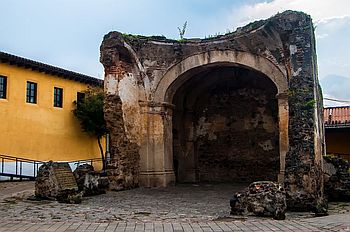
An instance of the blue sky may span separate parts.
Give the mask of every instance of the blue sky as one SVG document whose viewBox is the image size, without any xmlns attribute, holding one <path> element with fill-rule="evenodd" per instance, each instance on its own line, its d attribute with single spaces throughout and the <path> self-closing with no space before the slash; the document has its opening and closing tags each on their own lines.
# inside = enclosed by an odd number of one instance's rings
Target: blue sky
<svg viewBox="0 0 350 232">
<path fill-rule="evenodd" d="M 163 35 L 169 38 L 179 38 L 177 28 L 188 20 L 188 25 L 185 37 L 203 37 L 232 30 L 251 21 L 267 18 L 277 13 L 289 9 L 303 11 L 311 15 L 316 25 L 317 46 L 319 71 L 319 80 L 327 80 L 323 86 L 326 97 L 339 98 L 337 84 L 344 88 L 344 83 L 349 83 L 350 77 L 350 48 L 348 44 L 350 36 L 350 0 L 272 0 L 268 1 L 254 0 L 145 0 L 1 0 L 0 5 L 2 20 L 0 20 L 0 50 L 10 53 L 97 77 L 103 78 L 103 69 L 99 61 L 99 48 L 103 35 L 113 30 L 128 33 L 150 35 Z M 350 90 L 349 93 L 341 96 L 343 100 L 350 100 Z M 332 76 L 337 76 L 338 83 L 332 83 Z M 345 82 L 339 83 L 339 77 L 343 78 Z M 330 92 L 329 85 L 333 85 Z"/>
</svg>

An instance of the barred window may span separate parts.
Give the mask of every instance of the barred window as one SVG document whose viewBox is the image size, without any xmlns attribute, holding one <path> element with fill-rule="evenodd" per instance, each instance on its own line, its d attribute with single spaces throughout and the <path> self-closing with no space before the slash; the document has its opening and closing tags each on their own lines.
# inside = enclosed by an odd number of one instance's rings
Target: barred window
<svg viewBox="0 0 350 232">
<path fill-rule="evenodd" d="M 63 106 L 63 90 L 62 88 L 54 87 L 54 107 L 58 107 L 62 108 Z"/>
<path fill-rule="evenodd" d="M 26 97 L 26 101 L 27 103 L 31 103 L 36 104 L 37 102 L 37 83 L 32 82 L 28 81 L 27 82 Z"/>
</svg>

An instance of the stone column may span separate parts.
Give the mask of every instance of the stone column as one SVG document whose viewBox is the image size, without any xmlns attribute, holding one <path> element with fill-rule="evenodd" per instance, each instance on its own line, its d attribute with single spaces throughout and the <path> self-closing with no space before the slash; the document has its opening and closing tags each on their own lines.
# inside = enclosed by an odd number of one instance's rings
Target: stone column
<svg viewBox="0 0 350 232">
<path fill-rule="evenodd" d="M 145 120 L 146 124 L 141 126 L 143 127 L 140 155 L 140 185 L 146 187 L 157 187 L 162 186 L 164 187 L 173 184 L 175 181 L 175 177 L 173 167 L 173 161 L 172 130 L 172 117 L 173 105 L 168 103 L 152 102 L 140 102 L 141 112 Z"/>
<path fill-rule="evenodd" d="M 289 116 L 288 97 L 288 93 L 279 93 L 281 94 L 277 94 L 278 104 L 279 126 L 279 143 L 280 165 L 280 170 L 278 176 L 278 182 L 282 184 L 284 184 L 285 172 L 285 160 L 289 147 L 289 139 L 288 134 Z"/>
<path fill-rule="evenodd" d="M 290 109 L 289 119 L 290 123 L 289 137 L 290 141 L 289 151 L 286 155 L 285 189 L 287 196 L 287 204 L 289 209 L 293 211 L 308 211 L 312 210 L 318 214 L 323 214 L 327 211 L 323 193 L 323 176 L 321 155 L 321 135 L 319 125 L 320 113 L 317 109 L 321 99 L 320 92 L 316 90 L 318 86 L 317 67 L 316 46 L 314 32 L 314 26 L 310 17 L 306 15 L 301 15 L 293 21 L 288 22 L 291 30 L 288 34 L 286 44 L 289 48 L 289 52 L 290 56 L 287 64 L 290 70 L 289 79 L 288 101 Z"/>
</svg>

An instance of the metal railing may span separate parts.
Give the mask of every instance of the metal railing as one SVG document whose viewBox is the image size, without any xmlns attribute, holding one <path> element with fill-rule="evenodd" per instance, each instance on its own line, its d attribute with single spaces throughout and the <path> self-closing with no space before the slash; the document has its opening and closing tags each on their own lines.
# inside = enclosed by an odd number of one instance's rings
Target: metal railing
<svg viewBox="0 0 350 232">
<path fill-rule="evenodd" d="M 73 166 L 78 167 L 79 165 L 86 164 L 92 165 L 95 169 L 96 170 L 103 170 L 103 159 L 101 158 L 95 158 L 91 159 L 81 160 L 70 161 L 66 161 L 70 164 L 71 168 Z M 108 159 L 104 161 L 107 163 L 105 164 L 109 163 L 110 160 Z M 74 172 L 74 169 L 73 170 Z"/>
<path fill-rule="evenodd" d="M 34 160 L 23 158 L 9 156 L 0 154 L 0 161 L 1 165 L 0 170 L 0 176 L 7 177 L 9 177 L 11 181 L 15 178 L 20 180 L 25 179 L 34 180 L 37 174 L 39 166 L 43 163 L 42 161 Z"/>
<path fill-rule="evenodd" d="M 6 155 L 0 155 L 0 177 L 5 177 L 9 178 L 11 180 L 34 180 L 37 176 L 38 170 L 41 165 L 47 161 L 41 161 L 23 158 L 10 156 Z M 97 171 L 102 170 L 104 166 L 102 158 L 94 158 L 92 159 L 79 160 L 69 161 L 54 161 L 57 162 L 64 162 L 69 164 L 74 172 L 75 168 L 82 164 L 89 164 L 93 166 Z M 105 166 L 109 161 L 109 159 L 105 161 Z M 2 179 L 0 178 L 0 182 Z"/>
</svg>

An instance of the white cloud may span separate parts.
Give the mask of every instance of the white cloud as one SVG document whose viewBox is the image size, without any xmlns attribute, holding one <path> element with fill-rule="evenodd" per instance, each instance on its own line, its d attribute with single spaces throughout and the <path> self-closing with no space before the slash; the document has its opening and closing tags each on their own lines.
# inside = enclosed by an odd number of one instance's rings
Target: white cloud
<svg viewBox="0 0 350 232">
<path fill-rule="evenodd" d="M 335 34 L 337 34 L 339 37 L 339 32 L 342 31 L 350 26 L 350 16 L 344 16 L 342 17 L 336 17 L 323 19 L 317 22 L 316 33 L 322 34 L 326 31 L 328 35 Z"/>
<path fill-rule="evenodd" d="M 328 18 L 324 18 L 317 21 L 317 23 L 318 25 L 323 24 L 328 24 L 332 22 L 337 20 L 341 20 L 341 21 L 350 19 L 350 15 L 344 15 L 342 16 L 336 16 Z"/>
<path fill-rule="evenodd" d="M 319 22 L 316 28 L 317 47 L 318 61 L 319 71 L 319 75 L 321 79 L 328 75 L 336 74 L 341 75 L 346 77 L 350 77 L 350 48 L 348 45 L 348 39 L 350 36 L 350 17 L 335 17 L 331 19 L 326 19 Z"/>
<path fill-rule="evenodd" d="M 282 12 L 286 10 L 293 10 L 302 11 L 306 13 L 311 15 L 313 19 L 316 24 L 323 23 L 327 21 L 335 18 L 339 18 L 350 17 L 350 0 L 274 0 L 269 2 L 265 1 L 263 2 L 250 5 L 245 5 L 238 9 L 233 9 L 229 20 L 239 26 L 242 26 L 252 21 L 267 18 L 279 12 Z"/>
<path fill-rule="evenodd" d="M 350 35 L 350 0 L 278 0 L 266 1 L 253 4 L 246 4 L 238 8 L 232 8 L 230 15 L 228 17 L 227 25 L 243 26 L 253 21 L 268 18 L 278 13 L 287 10 L 303 11 L 311 16 L 316 27 L 316 39 L 319 76 L 321 81 L 328 75 L 341 75 L 346 79 L 350 77 L 350 46 L 348 46 L 348 39 Z M 321 83 L 324 90 L 324 96 L 333 99 L 349 99 L 348 92 L 349 86 L 347 82 L 346 83 L 335 81 Z M 326 100 L 324 102 L 326 106 L 349 104 L 348 102 L 345 103 Z"/>
<path fill-rule="evenodd" d="M 265 0 L 254 4 L 246 4 L 237 8 L 232 7 L 230 14 L 228 16 L 228 21 L 225 25 L 243 26 L 253 21 L 268 18 L 278 13 L 287 10 L 303 11 L 311 16 L 316 27 L 315 34 L 316 34 L 319 71 L 319 75 L 321 79 L 327 75 L 332 74 L 336 74 L 350 77 L 350 66 L 348 61 L 350 60 L 350 48 L 348 45 L 348 40 L 350 33 L 350 0 L 275 0 L 269 1 Z"/>
</svg>

